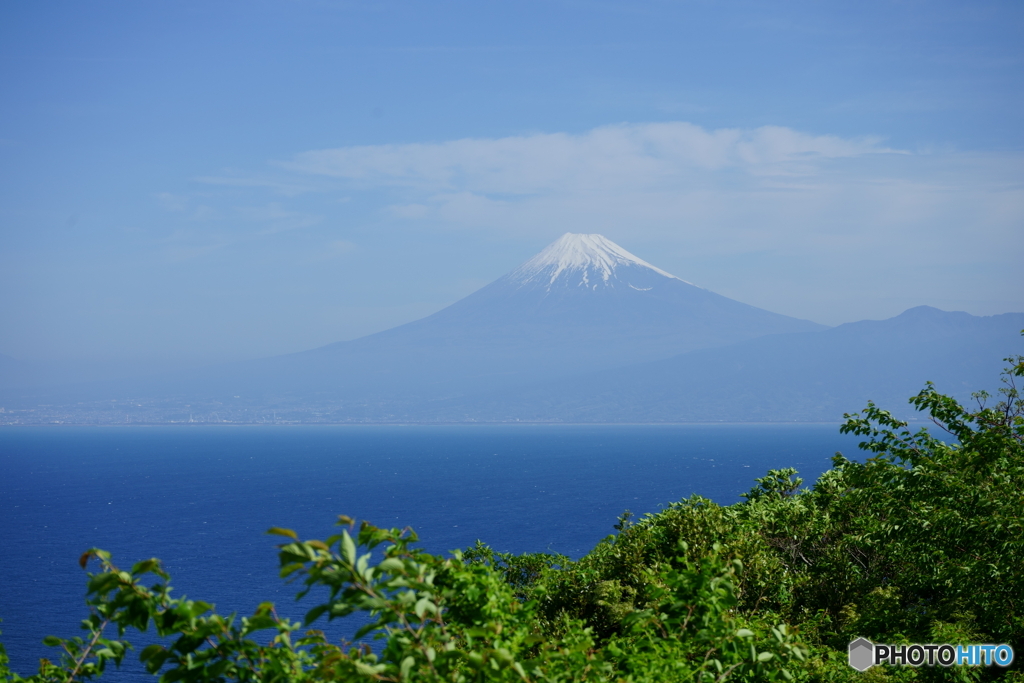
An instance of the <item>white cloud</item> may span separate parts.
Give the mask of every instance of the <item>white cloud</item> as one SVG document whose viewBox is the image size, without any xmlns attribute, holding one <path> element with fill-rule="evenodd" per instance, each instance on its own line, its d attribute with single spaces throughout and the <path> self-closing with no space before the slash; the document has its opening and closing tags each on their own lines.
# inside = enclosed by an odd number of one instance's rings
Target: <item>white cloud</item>
<svg viewBox="0 0 1024 683">
<path fill-rule="evenodd" d="M 260 230 L 259 234 L 271 234 L 309 227 L 317 224 L 323 219 L 319 216 L 285 209 L 281 204 L 276 202 L 261 206 L 236 207 L 236 211 L 247 221 L 262 224 L 266 226 Z"/>
<path fill-rule="evenodd" d="M 782 127 L 708 130 L 687 122 L 605 126 L 577 135 L 559 133 L 488 139 L 467 139 L 427 144 L 382 145 L 308 151 L 283 165 L 292 172 L 333 178 L 350 189 L 389 190 L 380 208 L 394 221 L 429 222 L 438 229 L 482 229 L 511 234 L 556 235 L 566 230 L 608 233 L 612 236 L 665 240 L 690 253 L 707 255 L 774 250 L 793 255 L 836 258 L 835 250 L 843 250 L 852 258 L 864 258 L 879 250 L 908 249 L 946 259 L 985 258 L 995 240 L 1017 247 L 1024 214 L 1024 159 L 1013 154 L 915 153 L 885 147 L 878 138 L 813 135 Z M 974 238 L 962 239 L 968 229 Z"/>
<path fill-rule="evenodd" d="M 881 146 L 876 138 L 844 139 L 833 136 L 815 136 L 772 125 L 753 130 L 725 129 L 710 131 L 688 123 L 674 123 L 604 126 L 580 135 L 557 133 L 489 139 L 466 139 L 430 144 L 360 146 L 304 152 L 282 166 L 293 171 L 348 180 L 363 186 L 402 186 L 427 190 L 521 195 L 667 186 L 703 173 L 736 170 L 756 175 L 802 176 L 813 172 L 815 164 L 826 160 L 897 152 Z"/>
<path fill-rule="evenodd" d="M 683 122 L 603 126 L 580 134 L 546 133 L 499 138 L 349 147 L 308 151 L 277 165 L 285 183 L 312 184 L 353 200 L 343 212 L 319 206 L 348 230 L 353 226 L 373 240 L 391 240 L 397 235 L 473 231 L 539 248 L 565 231 L 603 233 L 660 267 L 713 290 L 763 307 L 831 322 L 879 315 L 879 301 L 887 301 L 884 315 L 921 303 L 988 313 L 1018 307 L 1019 293 L 1007 299 L 1006 291 L 1022 291 L 1019 264 L 1024 248 L 1024 154 L 966 152 L 944 149 L 911 152 L 887 147 L 880 138 L 812 134 L 778 126 L 711 130 Z"/>
</svg>

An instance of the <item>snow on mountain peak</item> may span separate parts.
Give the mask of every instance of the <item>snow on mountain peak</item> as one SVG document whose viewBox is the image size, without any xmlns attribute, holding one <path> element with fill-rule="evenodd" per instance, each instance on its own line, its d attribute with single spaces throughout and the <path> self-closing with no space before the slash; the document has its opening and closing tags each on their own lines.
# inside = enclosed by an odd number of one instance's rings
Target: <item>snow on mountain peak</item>
<svg viewBox="0 0 1024 683">
<path fill-rule="evenodd" d="M 591 280 L 609 281 L 619 266 L 637 266 L 648 269 L 664 277 L 680 280 L 676 277 L 646 262 L 599 234 L 582 234 L 566 233 L 535 256 L 510 274 L 511 278 L 523 283 L 545 281 L 549 287 L 564 273 L 569 274 L 580 270 L 581 284 L 587 286 L 597 286 Z"/>
</svg>

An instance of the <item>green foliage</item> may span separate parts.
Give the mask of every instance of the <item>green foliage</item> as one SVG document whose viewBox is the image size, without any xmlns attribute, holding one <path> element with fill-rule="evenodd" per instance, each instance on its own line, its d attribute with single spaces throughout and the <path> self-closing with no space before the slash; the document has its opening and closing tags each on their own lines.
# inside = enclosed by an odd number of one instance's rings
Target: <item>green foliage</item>
<svg viewBox="0 0 1024 683">
<path fill-rule="evenodd" d="M 12 673 L 0 646 L 0 681 L 66 682 L 91 679 L 124 660 L 131 648 L 128 632 L 153 630 L 160 641 L 138 653 L 146 668 L 166 683 L 228 681 L 578 681 L 644 683 L 668 681 L 877 680 L 1023 680 L 1020 669 L 876 667 L 861 675 L 846 665 L 846 643 L 860 635 L 876 642 L 1005 642 L 1024 653 L 1024 403 L 1014 382 L 1024 374 L 1024 357 L 1012 358 L 998 402 L 980 393 L 973 411 L 928 386 L 910 401 L 948 435 L 948 443 L 924 429 L 916 431 L 873 404 L 846 419 L 841 431 L 862 436 L 869 459 L 859 464 L 836 453 L 832 468 L 806 489 L 794 469 L 770 470 L 737 505 L 720 506 L 697 495 L 635 521 L 627 510 L 619 519 L 615 531 L 578 562 L 555 554 L 500 554 L 481 543 L 446 557 L 424 553 L 411 529 L 384 529 L 342 517 L 339 533 L 323 540 L 302 540 L 294 531 L 277 528 L 281 576 L 301 583 L 300 597 L 326 593 L 326 601 L 311 606 L 302 624 L 279 618 L 268 602 L 249 617 L 219 616 L 208 603 L 171 597 L 170 579 L 155 558 L 120 571 L 106 552 L 94 548 L 81 557 L 82 566 L 99 563 L 87 582 L 88 614 L 81 637 L 45 639 L 59 654 L 26 680 Z M 313 625 L 359 613 L 369 618 L 352 643 L 330 643 Z"/>
<path fill-rule="evenodd" d="M 796 477 L 797 471 L 791 467 L 780 470 L 769 470 L 765 477 L 755 479 L 757 485 L 747 493 L 740 496 L 752 502 L 762 500 L 782 499 L 794 495 L 798 490 L 803 481 L 800 477 Z"/>
<path fill-rule="evenodd" d="M 9 668 L 9 659 L 4 646 L 0 642 L 0 680 L 8 680 L 12 677 L 12 673 Z"/>
<path fill-rule="evenodd" d="M 737 619 L 734 583 L 740 562 L 723 560 L 714 553 L 698 565 L 680 558 L 680 570 L 669 565 L 652 568 L 643 610 L 630 610 L 622 617 L 623 631 L 601 647 L 586 623 L 563 612 L 549 629 L 538 613 L 546 589 L 536 581 L 527 600 L 520 598 L 507 573 L 486 549 L 476 548 L 477 559 L 467 562 L 459 551 L 446 559 L 412 547 L 417 537 L 409 530 L 381 529 L 364 522 L 355 534 L 352 520 L 343 517 L 341 533 L 324 540 L 300 540 L 291 529 L 271 529 L 291 541 L 280 547 L 281 576 L 302 580 L 302 597 L 318 586 L 327 588 L 327 600 L 309 610 L 304 621 L 307 628 L 320 618 L 337 619 L 361 611 L 371 618 L 354 636 L 382 642 L 376 653 L 370 647 L 328 644 L 321 631 L 310 630 L 299 637 L 300 624 L 278 618 L 269 604 L 261 605 L 251 618 L 217 616 L 207 603 L 172 598 L 169 579 L 156 559 L 136 564 L 129 573 L 118 569 L 105 551 L 91 550 L 82 557 L 83 565 L 98 559 L 101 571 L 89 575 L 87 599 L 92 615 L 82 623 L 87 636 L 68 639 L 49 637 L 45 643 L 63 651 L 59 663 L 43 662 L 38 674 L 27 680 L 68 682 L 96 677 L 111 663 L 120 664 L 131 645 L 122 638 L 128 630 L 144 631 L 151 627 L 167 642 L 143 648 L 139 659 L 165 683 L 223 681 L 630 681 L 655 683 L 668 675 L 700 680 L 792 678 L 786 663 L 804 658 L 804 652 L 783 624 L 758 639 L 745 621 Z M 252 636 L 263 629 L 274 633 L 268 645 L 259 643 Z M 548 564 L 543 571 L 560 571 Z"/>
</svg>

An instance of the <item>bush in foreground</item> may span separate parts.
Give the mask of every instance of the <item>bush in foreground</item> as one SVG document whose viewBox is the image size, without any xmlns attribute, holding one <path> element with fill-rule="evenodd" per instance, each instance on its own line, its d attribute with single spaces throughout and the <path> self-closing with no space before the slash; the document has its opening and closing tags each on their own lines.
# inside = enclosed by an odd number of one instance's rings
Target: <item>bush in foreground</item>
<svg viewBox="0 0 1024 683">
<path fill-rule="evenodd" d="M 846 665 L 846 644 L 859 636 L 885 643 L 1002 642 L 1024 652 L 1024 403 L 1014 383 L 1024 372 L 1024 357 L 1016 357 L 1005 374 L 1001 400 L 991 407 L 982 393 L 973 412 L 929 386 L 910 401 L 950 435 L 951 444 L 917 430 L 871 404 L 861 413 L 848 415 L 842 431 L 866 437 L 861 447 L 873 455 L 861 464 L 836 455 L 831 469 L 806 490 L 794 470 L 769 471 L 738 505 L 720 506 L 697 495 L 634 522 L 624 513 L 611 536 L 578 562 L 557 555 L 496 553 L 482 543 L 446 558 L 419 550 L 412 530 L 383 529 L 342 517 L 340 533 L 324 540 L 302 540 L 290 529 L 270 529 L 287 540 L 280 548 L 281 575 L 302 581 L 304 591 L 327 588 L 328 600 L 311 608 L 302 624 L 279 618 L 268 602 L 247 617 L 217 615 L 210 604 L 171 597 L 169 578 L 155 558 L 121 571 L 102 549 L 84 553 L 80 564 L 99 563 L 86 588 L 90 612 L 81 637 L 45 639 L 61 654 L 54 663 L 43 659 L 38 673 L 24 680 L 9 671 L 0 648 L 0 679 L 63 682 L 93 678 L 128 655 L 127 632 L 153 630 L 162 640 L 138 653 L 147 670 L 166 681 L 626 681 L 636 683 L 678 681 L 1024 679 L 1015 668 L 876 667 L 861 675 Z M 360 612 L 370 619 L 351 643 L 332 644 L 312 625 Z"/>
</svg>

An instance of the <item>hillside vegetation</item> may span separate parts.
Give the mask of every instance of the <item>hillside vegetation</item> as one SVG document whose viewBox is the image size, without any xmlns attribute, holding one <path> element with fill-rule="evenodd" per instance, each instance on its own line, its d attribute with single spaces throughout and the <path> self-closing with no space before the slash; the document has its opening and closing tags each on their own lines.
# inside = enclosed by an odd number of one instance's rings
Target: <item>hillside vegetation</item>
<svg viewBox="0 0 1024 683">
<path fill-rule="evenodd" d="M 162 639 L 137 653 L 148 670 L 166 681 L 616 681 L 661 683 L 665 681 L 1024 680 L 1019 657 L 1012 667 L 874 667 L 861 674 L 846 665 L 846 644 L 860 636 L 879 643 L 1009 643 L 1024 658 L 1024 403 L 1014 383 L 1024 372 L 1024 357 L 1014 357 L 1005 375 L 1001 397 L 977 396 L 977 406 L 968 409 L 929 385 L 910 402 L 944 431 L 941 440 L 925 429 L 915 432 L 874 404 L 848 418 L 841 431 L 862 435 L 869 457 L 860 463 L 836 454 L 832 468 L 806 489 L 793 469 L 769 471 L 738 504 L 722 507 L 698 495 L 636 520 L 624 513 L 610 536 L 579 561 L 548 554 L 507 555 L 481 544 L 444 558 L 415 548 L 416 535 L 409 529 L 384 529 L 342 517 L 340 533 L 324 540 L 302 540 L 291 529 L 270 529 L 285 540 L 280 550 L 281 575 L 328 599 L 311 607 L 302 624 L 279 618 L 268 602 L 249 617 L 220 616 L 206 603 L 170 597 L 169 578 L 155 558 L 118 570 L 108 553 L 94 548 L 81 556 L 82 567 L 95 567 L 88 580 L 89 615 L 80 638 L 47 638 L 56 655 L 27 680 L 9 672 L 0 653 L 0 680 L 67 681 L 92 678 L 130 654 L 126 638 L 132 630 L 154 630 Z M 352 644 L 329 643 L 315 625 L 360 612 L 369 619 Z"/>
</svg>

